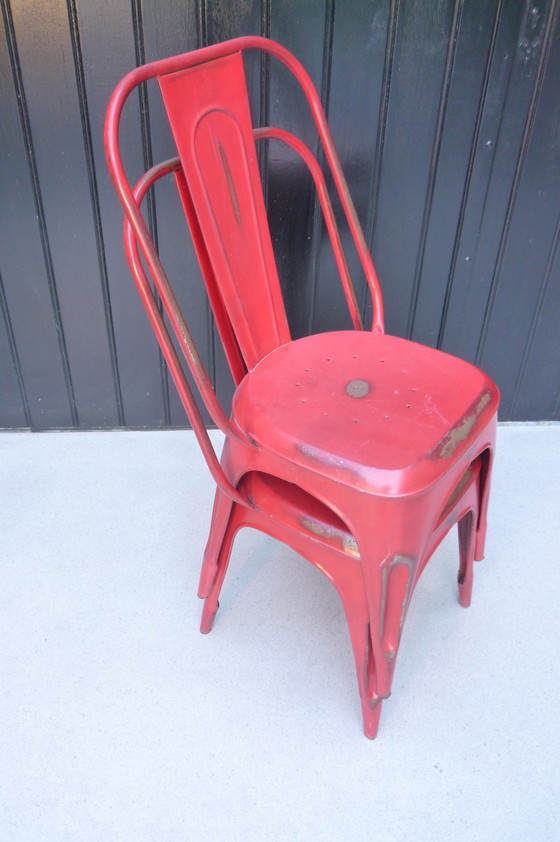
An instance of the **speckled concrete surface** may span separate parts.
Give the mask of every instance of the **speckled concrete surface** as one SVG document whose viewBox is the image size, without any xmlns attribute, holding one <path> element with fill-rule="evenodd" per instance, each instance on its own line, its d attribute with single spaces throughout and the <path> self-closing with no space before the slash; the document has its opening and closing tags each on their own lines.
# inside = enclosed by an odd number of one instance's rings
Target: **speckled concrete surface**
<svg viewBox="0 0 560 842">
<path fill-rule="evenodd" d="M 500 426 L 486 561 L 476 566 L 473 605 L 466 611 L 457 604 L 455 533 L 442 545 L 418 587 L 406 625 L 391 699 L 385 705 L 377 741 L 363 738 L 350 645 L 337 595 L 325 578 L 289 550 L 249 530 L 239 535 L 213 633 L 198 634 L 197 580 L 213 496 L 212 485 L 191 432 L 7 433 L 0 435 L 1 506 L 0 615 L 0 839 L 10 842 L 116 840 L 352 840 L 508 840 L 560 840 L 560 671 L 558 613 L 560 598 L 560 425 Z"/>
</svg>

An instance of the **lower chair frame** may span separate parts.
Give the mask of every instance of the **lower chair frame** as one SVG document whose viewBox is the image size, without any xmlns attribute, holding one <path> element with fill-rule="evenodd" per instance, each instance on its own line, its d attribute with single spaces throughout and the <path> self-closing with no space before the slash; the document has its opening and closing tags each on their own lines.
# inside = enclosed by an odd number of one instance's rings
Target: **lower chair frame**
<svg viewBox="0 0 560 842">
<path fill-rule="evenodd" d="M 205 635 L 211 631 L 219 606 L 219 597 L 227 570 L 236 534 L 242 528 L 251 527 L 286 544 L 323 572 L 334 584 L 343 604 L 352 646 L 362 710 L 364 735 L 372 740 L 377 735 L 383 699 L 389 698 L 403 626 L 414 589 L 427 563 L 443 539 L 454 525 L 458 525 L 459 551 L 460 560 L 458 575 L 459 603 L 466 608 L 471 604 L 473 580 L 473 561 L 482 559 L 486 530 L 484 512 L 487 502 L 483 479 L 485 459 L 489 458 L 489 451 L 474 460 L 463 476 L 460 491 L 444 509 L 443 515 L 421 557 L 412 565 L 396 556 L 382 568 L 382 587 L 375 591 L 377 603 L 372 605 L 371 587 L 368 594 L 366 563 L 354 549 L 357 545 L 350 535 L 345 547 L 323 541 L 313 531 L 307 536 L 295 525 L 301 523 L 300 511 L 286 512 L 283 521 L 265 511 L 270 502 L 267 498 L 267 488 L 253 471 L 245 474 L 240 482 L 244 495 L 253 503 L 253 508 L 238 504 L 217 488 L 209 536 L 200 578 L 199 595 L 204 600 L 200 629 Z M 403 566 L 410 567 L 408 577 L 390 575 Z"/>
</svg>

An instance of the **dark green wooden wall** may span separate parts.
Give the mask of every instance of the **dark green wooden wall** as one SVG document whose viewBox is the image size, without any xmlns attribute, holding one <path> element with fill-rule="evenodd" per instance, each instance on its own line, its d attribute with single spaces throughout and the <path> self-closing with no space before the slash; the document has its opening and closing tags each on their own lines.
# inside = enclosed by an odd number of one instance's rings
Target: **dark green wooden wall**
<svg viewBox="0 0 560 842">
<path fill-rule="evenodd" d="M 120 243 L 121 213 L 106 173 L 101 141 L 105 106 L 115 82 L 137 64 L 243 34 L 264 34 L 284 44 L 304 63 L 319 89 L 383 286 L 389 332 L 437 346 L 480 365 L 498 382 L 503 396 L 501 419 L 560 419 L 560 26 L 557 0 L 225 0 L 0 0 L 0 427 L 51 428 L 184 425 L 185 418 L 128 275 Z M 290 153 L 272 143 L 262 161 L 270 220 L 290 320 L 295 335 L 347 326 L 333 261 L 308 176 Z M 150 207 L 151 223 L 220 396 L 227 403 L 231 389 L 182 222 L 163 186 Z M 271 61 L 248 60 L 252 104 L 258 121 L 284 124 L 313 143 L 310 122 L 286 73 Z M 129 110 L 124 123 L 128 164 L 136 173 L 173 152 L 156 90 L 148 90 Z M 356 282 L 364 310 L 370 308 L 359 273 Z"/>
</svg>

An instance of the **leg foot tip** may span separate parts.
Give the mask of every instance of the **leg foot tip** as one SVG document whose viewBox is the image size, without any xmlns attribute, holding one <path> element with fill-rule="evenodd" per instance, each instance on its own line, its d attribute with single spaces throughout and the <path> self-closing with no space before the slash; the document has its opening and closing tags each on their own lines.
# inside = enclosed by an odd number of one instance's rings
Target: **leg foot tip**
<svg viewBox="0 0 560 842">
<path fill-rule="evenodd" d="M 365 737 L 371 740 L 377 738 L 380 717 L 382 704 L 383 699 L 379 698 L 375 700 L 365 700 L 362 702 L 363 722 L 363 732 Z"/>
<path fill-rule="evenodd" d="M 364 735 L 367 739 L 372 740 L 376 739 L 378 731 L 378 728 L 372 729 L 370 729 L 364 728 Z"/>
<path fill-rule="evenodd" d="M 470 607 L 472 601 L 472 597 L 471 593 L 463 593 L 459 592 L 459 603 L 462 607 L 466 608 Z"/>
<path fill-rule="evenodd" d="M 208 634 L 212 629 L 215 618 L 219 605 L 217 606 L 215 610 L 211 610 L 205 604 L 203 611 L 200 626 L 200 632 L 203 634 Z"/>
</svg>

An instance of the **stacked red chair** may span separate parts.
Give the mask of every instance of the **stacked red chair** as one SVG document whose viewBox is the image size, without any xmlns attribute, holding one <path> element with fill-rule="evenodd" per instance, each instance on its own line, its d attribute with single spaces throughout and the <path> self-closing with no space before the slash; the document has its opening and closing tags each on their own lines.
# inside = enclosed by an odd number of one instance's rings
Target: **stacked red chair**
<svg viewBox="0 0 560 842">
<path fill-rule="evenodd" d="M 201 571 L 199 594 L 204 600 L 201 631 L 211 631 L 235 536 L 242 527 L 253 527 L 287 544 L 330 578 L 342 601 L 350 632 L 366 737 L 376 737 L 382 703 L 390 694 L 400 639 L 411 597 L 425 565 L 450 528 L 459 525 L 459 602 L 467 607 L 471 600 L 474 561 L 483 557 L 499 395 L 493 381 L 472 365 L 435 349 L 384 333 L 382 298 L 376 273 L 349 193 L 320 100 L 306 71 L 288 51 L 270 40 L 254 36 L 237 39 L 139 67 L 127 75 L 116 88 L 108 107 L 105 138 L 109 170 L 125 212 L 124 242 L 132 274 L 217 488 L 210 532 Z M 275 262 L 258 166 L 256 143 L 268 138 L 288 144 L 308 165 L 317 189 L 353 328 L 291 339 Z M 236 388 L 229 418 L 220 406 L 141 212 L 141 203 L 149 189 L 163 176 L 174 177 L 215 319 Z M 282 128 L 252 126 L 243 61 L 244 50 L 262 50 L 282 62 L 298 80 L 306 96 L 330 172 L 371 293 L 373 318 L 369 328 L 363 324 L 323 173 L 314 155 L 302 141 Z M 158 81 L 178 156 L 152 168 L 132 188 L 123 167 L 119 145 L 119 123 L 125 99 L 139 85 L 153 79 Z M 214 424 L 225 434 L 221 460 L 216 457 L 190 383 L 195 386 Z"/>
</svg>

